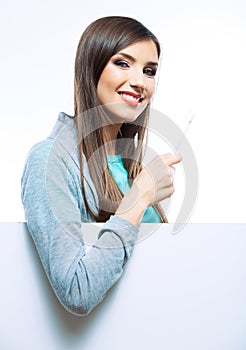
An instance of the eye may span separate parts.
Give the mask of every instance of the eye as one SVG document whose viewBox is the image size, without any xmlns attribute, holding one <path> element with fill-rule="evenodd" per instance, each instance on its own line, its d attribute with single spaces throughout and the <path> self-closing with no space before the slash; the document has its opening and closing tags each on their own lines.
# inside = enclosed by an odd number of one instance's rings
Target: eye
<svg viewBox="0 0 246 350">
<path fill-rule="evenodd" d="M 129 66 L 129 65 L 126 61 L 118 59 L 119 60 L 115 60 L 114 63 L 116 65 L 123 68 L 128 68 Z"/>
<path fill-rule="evenodd" d="M 146 67 L 146 69 L 145 67 L 143 71 L 144 73 L 145 74 L 149 76 L 155 76 L 157 71 L 156 69 L 148 67 Z"/>
</svg>

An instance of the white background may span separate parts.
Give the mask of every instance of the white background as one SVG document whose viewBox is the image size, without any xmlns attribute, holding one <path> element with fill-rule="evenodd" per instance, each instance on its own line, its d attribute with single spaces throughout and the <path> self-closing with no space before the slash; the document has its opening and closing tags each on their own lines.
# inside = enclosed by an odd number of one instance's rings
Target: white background
<svg viewBox="0 0 246 350">
<path fill-rule="evenodd" d="M 20 180 L 27 152 L 34 143 L 47 137 L 56 120 L 59 110 L 73 115 L 73 69 L 76 47 L 82 32 L 91 21 L 101 16 L 114 15 L 125 15 L 134 17 L 142 22 L 155 33 L 161 42 L 163 50 L 159 83 L 153 106 L 173 119 L 176 123 L 181 125 L 184 117 L 189 110 L 195 111 L 197 115 L 189 131 L 188 136 L 198 162 L 200 183 L 198 200 L 190 222 L 245 222 L 245 180 L 246 176 L 244 151 L 245 149 L 244 122 L 246 115 L 245 97 L 246 93 L 246 2 L 242 0 L 200 0 L 146 1 L 111 1 L 47 0 L 39 1 L 23 0 L 1 1 L 0 22 L 1 63 L 0 70 L 1 120 L 0 137 L 0 156 L 1 162 L 0 185 L 0 221 L 24 221 L 24 216 L 20 196 Z M 178 170 L 176 174 L 177 180 L 179 175 Z"/>
</svg>

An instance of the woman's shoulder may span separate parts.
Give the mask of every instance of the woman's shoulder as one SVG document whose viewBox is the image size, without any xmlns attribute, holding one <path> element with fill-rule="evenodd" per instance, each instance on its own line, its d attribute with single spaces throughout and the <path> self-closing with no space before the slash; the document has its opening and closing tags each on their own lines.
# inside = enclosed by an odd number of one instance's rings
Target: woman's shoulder
<svg viewBox="0 0 246 350">
<path fill-rule="evenodd" d="M 75 127 L 74 119 L 63 112 L 60 112 L 58 116 L 57 120 L 49 136 L 45 139 L 38 142 L 31 147 L 27 155 L 27 161 L 39 161 L 46 160 L 53 155 L 54 157 L 59 158 L 69 157 L 73 156 L 76 152 L 77 140 L 76 125 Z"/>
<path fill-rule="evenodd" d="M 38 142 L 31 147 L 27 155 L 26 159 L 26 163 L 34 162 L 35 160 L 38 162 L 43 159 L 43 160 L 47 158 L 49 155 L 51 150 L 54 143 L 54 140 L 53 140 L 49 138 L 45 138 L 47 139 Z"/>
</svg>

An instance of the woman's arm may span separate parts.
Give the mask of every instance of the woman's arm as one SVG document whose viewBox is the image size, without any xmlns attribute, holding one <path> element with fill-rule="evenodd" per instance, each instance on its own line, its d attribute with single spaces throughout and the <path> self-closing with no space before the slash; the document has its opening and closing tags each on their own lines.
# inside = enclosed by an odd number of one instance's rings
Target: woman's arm
<svg viewBox="0 0 246 350">
<path fill-rule="evenodd" d="M 81 217 L 82 208 L 80 202 L 82 196 L 79 195 L 80 187 L 79 181 L 64 159 L 65 150 L 61 146 L 53 148 L 54 140 L 49 139 L 36 145 L 29 154 L 23 174 L 22 181 L 22 196 L 28 228 L 31 234 L 49 280 L 58 298 L 65 308 L 71 312 L 80 315 L 86 315 L 102 300 L 109 289 L 122 275 L 123 269 L 131 254 L 134 243 L 137 238 L 138 228 L 123 218 L 112 216 L 104 225 L 99 233 L 99 237 L 95 245 L 86 252 L 85 243 L 82 238 L 83 228 Z"/>
</svg>

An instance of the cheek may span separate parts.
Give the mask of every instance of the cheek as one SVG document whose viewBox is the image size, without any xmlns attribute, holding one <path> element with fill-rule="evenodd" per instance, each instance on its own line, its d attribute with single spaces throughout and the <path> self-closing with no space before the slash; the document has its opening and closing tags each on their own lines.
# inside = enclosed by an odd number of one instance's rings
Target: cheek
<svg viewBox="0 0 246 350">
<path fill-rule="evenodd" d="M 153 96 L 155 92 L 156 87 L 156 83 L 155 81 L 151 81 L 149 84 L 148 89 L 148 94 L 150 100 Z"/>
<path fill-rule="evenodd" d="M 112 91 L 114 87 L 113 83 L 114 79 L 114 76 L 109 72 L 104 70 L 99 80 L 97 88 L 97 93 L 100 100 L 103 96 L 105 98 L 107 94 L 111 92 Z"/>
<path fill-rule="evenodd" d="M 109 87 L 111 88 L 116 86 L 118 81 L 119 82 L 122 78 L 122 72 L 109 65 L 110 66 L 106 66 L 102 73 L 100 78 L 99 81 L 104 87 Z"/>
</svg>

